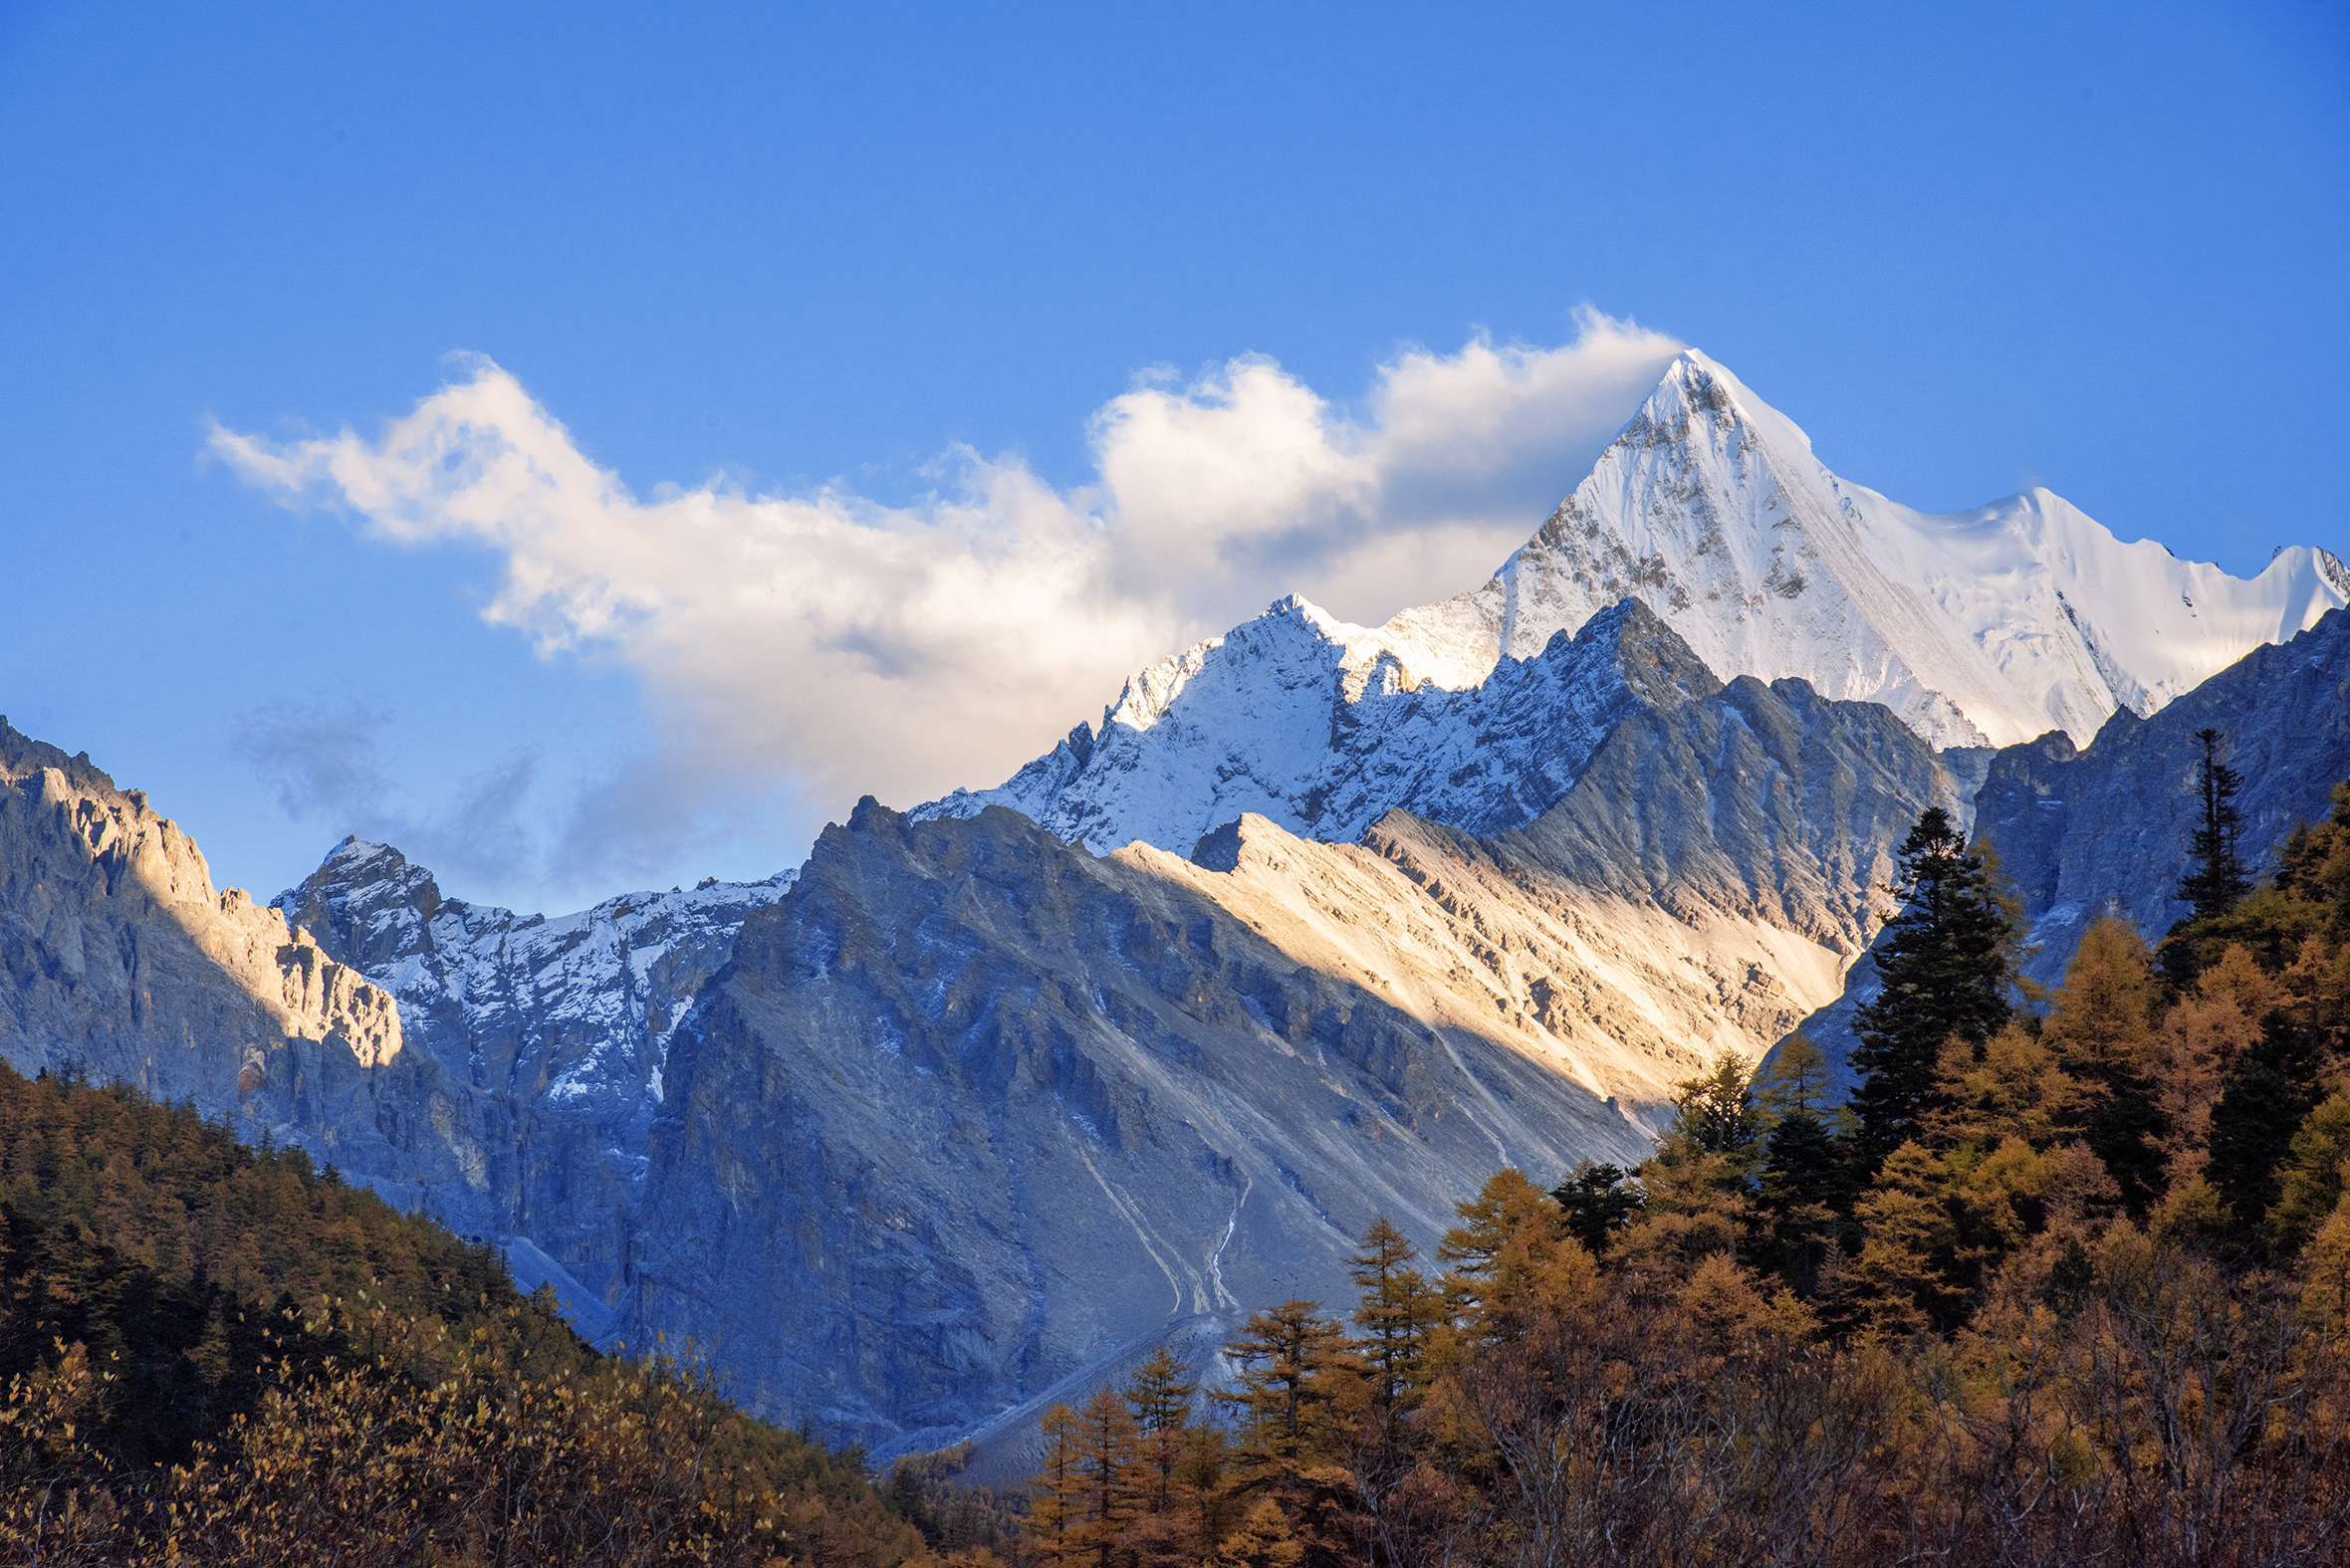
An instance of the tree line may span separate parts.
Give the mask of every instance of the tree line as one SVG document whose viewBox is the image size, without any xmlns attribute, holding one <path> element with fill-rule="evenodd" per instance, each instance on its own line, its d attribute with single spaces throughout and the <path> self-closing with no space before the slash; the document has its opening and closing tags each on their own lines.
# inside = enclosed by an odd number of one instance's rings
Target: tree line
<svg viewBox="0 0 2350 1568">
<path fill-rule="evenodd" d="M 1900 847 L 1897 912 L 1875 952 L 1878 989 L 1855 1013 L 1851 1092 L 1838 1100 L 1822 1053 L 1798 1036 L 1752 1077 L 1731 1057 L 1680 1087 L 1673 1124 L 1637 1171 L 1583 1165 L 1546 1190 L 1516 1170 L 1488 1181 L 1429 1259 L 1381 1220 L 1351 1255 L 1356 1300 L 1339 1312 L 1299 1299 L 1254 1315 L 1224 1352 L 1231 1373 L 1208 1398 L 1165 1353 L 1082 1405 L 1044 1416 L 1042 1467 L 1008 1559 L 1053 1565 L 1890 1562 L 2300 1563 L 2350 1560 L 2350 785 L 2256 883 L 2240 856 L 2236 776 L 2209 731 L 2196 781 L 2202 811 L 2179 886 L 2189 914 L 2153 945 L 2112 916 L 2089 927 L 2060 984 L 2041 993 L 2020 978 L 2026 938 L 1992 851 L 1930 808 Z"/>
<path fill-rule="evenodd" d="M 744 1417 L 676 1359 L 600 1356 L 572 1334 L 548 1293 L 519 1295 L 498 1255 L 348 1186 L 297 1152 L 247 1149 L 191 1112 L 149 1103 L 130 1090 L 24 1077 L 0 1065 L 0 1562 L 55 1564 L 895 1563 L 940 1561 L 874 1490 L 859 1459 Z"/>
</svg>

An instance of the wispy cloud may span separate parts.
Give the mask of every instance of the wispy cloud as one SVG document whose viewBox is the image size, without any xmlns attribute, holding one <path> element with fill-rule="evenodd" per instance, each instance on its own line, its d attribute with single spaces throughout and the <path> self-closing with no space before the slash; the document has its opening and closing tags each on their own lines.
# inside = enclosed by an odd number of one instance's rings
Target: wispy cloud
<svg viewBox="0 0 2350 1568">
<path fill-rule="evenodd" d="M 246 712 L 234 737 L 235 745 L 292 819 L 319 824 L 323 832 L 350 832 L 398 845 L 413 858 L 461 887 L 485 882 L 507 884 L 539 878 L 551 848 L 540 830 L 532 796 L 538 773 L 536 758 L 524 752 L 456 776 L 449 798 L 427 811 L 408 808 L 382 765 L 379 738 L 390 719 L 383 710 L 368 704 L 320 705 L 282 702 Z"/>
<path fill-rule="evenodd" d="M 791 781 L 826 808 L 867 790 L 901 803 L 1000 777 L 1109 698 L 1127 672 L 1295 590 L 1361 621 L 1481 580 L 1574 480 L 1680 344 L 1630 324 L 1586 313 L 1571 340 L 1548 346 L 1470 341 L 1454 353 L 1409 349 L 1376 368 L 1369 391 L 1352 408 L 1332 402 L 1268 358 L 1238 357 L 1191 379 L 1151 374 L 1095 412 L 1089 427 L 1094 473 L 1059 489 L 1015 460 L 960 449 L 946 454 L 934 492 L 909 505 L 886 506 L 838 485 L 793 495 L 755 493 L 726 482 L 636 490 L 596 462 L 512 374 L 484 357 L 370 438 L 354 431 L 285 443 L 215 427 L 210 445 L 244 480 L 293 506 L 337 506 L 391 545 L 477 544 L 500 556 L 504 576 L 483 614 L 528 636 L 544 655 L 594 648 L 639 671 L 675 745 L 693 751 L 696 777 Z M 323 784 L 339 777 L 323 752 L 302 776 Z M 625 807 L 588 800 L 582 818 Z"/>
</svg>

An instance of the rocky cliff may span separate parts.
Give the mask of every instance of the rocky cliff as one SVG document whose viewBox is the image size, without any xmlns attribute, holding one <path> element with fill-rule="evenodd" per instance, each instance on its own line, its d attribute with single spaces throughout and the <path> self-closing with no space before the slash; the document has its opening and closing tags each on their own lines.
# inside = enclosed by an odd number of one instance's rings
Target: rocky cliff
<svg viewBox="0 0 2350 1568">
<path fill-rule="evenodd" d="M 554 1286 L 591 1337 L 611 1333 L 635 1234 L 628 1218 L 646 1170 L 647 1125 L 662 1096 L 668 1044 L 702 984 L 725 960 L 744 915 L 781 895 L 793 873 L 749 885 L 706 881 L 695 888 L 623 895 L 574 915 L 528 915 L 445 897 L 432 876 L 391 847 L 352 838 L 336 846 L 311 876 L 273 901 L 291 923 L 394 996 L 410 1049 L 430 1057 L 445 1078 L 488 1106 L 502 1134 L 483 1154 L 479 1183 L 431 1195 L 435 1215 L 460 1231 L 501 1240 L 522 1275 Z"/>
<path fill-rule="evenodd" d="M 353 1176 L 415 1199 L 426 1190 L 462 1190 L 480 1165 L 483 1127 L 464 1097 L 451 1094 L 430 1062 L 408 1049 L 394 999 L 240 890 L 217 891 L 198 846 L 135 790 L 123 790 L 87 759 L 27 738 L 0 720 L 0 1055 L 17 1068 L 129 1084 L 162 1101 L 191 1102 L 250 1137 L 300 1144 Z"/>
</svg>

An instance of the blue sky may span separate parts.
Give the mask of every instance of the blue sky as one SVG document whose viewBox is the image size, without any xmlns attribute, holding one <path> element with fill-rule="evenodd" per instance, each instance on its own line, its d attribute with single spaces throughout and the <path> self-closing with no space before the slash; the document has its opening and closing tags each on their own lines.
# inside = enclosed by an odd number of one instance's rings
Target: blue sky
<svg viewBox="0 0 2350 1568">
<path fill-rule="evenodd" d="M 1959 507 L 2045 482 L 2115 529 L 2249 571 L 2284 541 L 2350 547 L 2350 23 L 2316 0 L 2216 7 L 810 8 L 89 6 L 0 7 L 0 712 L 145 787 L 199 836 L 222 879 L 274 891 L 349 828 L 399 835 L 457 893 L 536 905 L 792 863 L 868 768 L 883 792 L 965 776 L 980 743 L 944 729 L 928 759 L 865 729 L 873 707 L 1016 642 L 1070 522 L 1052 508 L 1101 480 L 1103 429 L 1312 395 L 1326 418 L 1371 420 L 1415 346 L 1449 365 L 1475 333 L 1547 355 L 1578 339 L 1616 376 L 1642 351 L 1626 323 L 1702 345 L 1804 426 L 1837 470 L 1920 507 Z M 352 428 L 369 439 L 446 384 L 488 389 L 655 506 L 668 485 L 721 499 L 686 539 L 716 541 L 745 498 L 784 498 L 835 533 L 883 515 L 970 546 L 973 515 L 1037 518 L 998 578 L 943 575 L 924 591 L 988 612 L 907 656 L 856 626 L 742 642 L 744 670 L 710 679 L 714 651 L 586 637 L 506 590 L 507 557 L 478 538 L 361 524 L 337 508 L 292 507 L 207 450 L 213 425 L 281 444 Z M 1102 616 L 1063 634 L 1102 659 L 1298 585 L 1371 617 L 1413 568 L 1392 551 L 1382 573 L 1245 552 L 1200 581 L 1176 620 Z M 1111 693 L 1068 706 L 1047 636 L 989 680 L 1033 691 L 998 750 L 1030 751 Z M 1519 455 L 1472 505 L 1533 524 L 1589 456 L 1565 419 L 1551 460 Z M 775 613 L 820 617 L 830 591 L 887 595 L 887 573 L 822 558 Z M 831 699 L 816 646 L 862 657 L 873 681 Z M 663 591 L 724 597 L 685 562 Z"/>
</svg>

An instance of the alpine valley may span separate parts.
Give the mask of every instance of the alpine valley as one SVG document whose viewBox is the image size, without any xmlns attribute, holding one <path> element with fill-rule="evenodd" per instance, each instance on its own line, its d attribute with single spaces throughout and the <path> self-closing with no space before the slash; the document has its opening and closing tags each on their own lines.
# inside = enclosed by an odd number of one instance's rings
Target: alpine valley
<svg viewBox="0 0 2350 1568">
<path fill-rule="evenodd" d="M 525 1285 L 547 1284 L 589 1340 L 691 1342 L 754 1408 L 893 1455 L 969 1439 L 1008 1477 L 1043 1406 L 1115 1379 L 1162 1344 L 1202 1369 L 1250 1313 L 1288 1298 L 1346 1298 L 1348 1253 L 1376 1215 L 1427 1251 L 1486 1177 L 1514 1165 L 1546 1186 L 1581 1160 L 1635 1164 L 1671 1116 L 1674 1086 L 1729 1052 L 1756 1062 L 1805 1020 L 1833 1047 L 1882 922 L 1902 835 L 1933 804 L 1983 828 L 2023 897 L 2047 975 L 2107 907 L 2156 932 L 2169 923 L 2201 727 L 2245 736 L 2245 852 L 2264 857 L 2350 771 L 2350 568 L 2319 549 L 2285 548 L 2249 579 L 2115 535 L 2045 490 L 1947 516 L 1919 513 L 1829 472 L 1802 432 L 1706 355 L 1680 354 L 1571 494 L 1485 584 L 1364 628 L 1297 598 L 1135 674 L 1103 712 L 1004 783 L 899 811 L 866 799 L 797 867 L 764 882 L 623 895 L 575 916 L 523 915 L 453 899 L 395 847 L 347 838 L 301 884 L 264 903 L 217 889 L 187 834 L 91 764 L 0 725 L 0 1053 L 11 1065 L 122 1081 L 333 1164 L 347 1178 L 500 1246 Z"/>
</svg>

